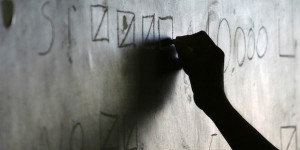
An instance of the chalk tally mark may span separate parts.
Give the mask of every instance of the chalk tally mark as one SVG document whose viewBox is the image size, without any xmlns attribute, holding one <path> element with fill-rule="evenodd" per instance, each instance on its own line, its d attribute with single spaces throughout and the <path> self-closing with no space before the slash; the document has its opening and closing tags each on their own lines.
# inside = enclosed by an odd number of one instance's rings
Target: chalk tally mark
<svg viewBox="0 0 300 150">
<path fill-rule="evenodd" d="M 3 23 L 6 28 L 9 28 L 12 24 L 14 17 L 13 19 L 14 15 L 14 5 L 13 1 L 9 0 L 4 0 L 1 2 L 2 6 L 2 15 Z"/>
<path fill-rule="evenodd" d="M 215 133 L 211 135 L 211 138 L 209 146 L 209 150 L 211 149 L 212 142 L 214 137 L 218 135 Z"/>
<path fill-rule="evenodd" d="M 206 31 L 207 33 L 211 38 L 214 42 L 216 42 L 216 38 L 215 34 L 217 30 L 218 26 L 220 22 L 219 21 L 219 17 L 216 11 L 213 10 L 216 8 L 211 8 L 217 5 L 216 4 L 218 3 L 212 3 L 209 9 L 211 10 L 208 11 L 208 15 L 206 23 Z"/>
<path fill-rule="evenodd" d="M 47 50 L 43 52 L 42 52 L 37 53 L 41 56 L 47 55 L 51 50 L 54 42 L 55 32 L 54 24 L 52 20 L 51 20 L 49 16 L 46 15 L 44 10 L 46 6 L 50 4 L 49 0 L 48 2 L 47 0 L 42 6 L 41 10 L 42 12 L 43 17 L 48 21 L 49 21 L 49 22 L 51 26 L 52 30 L 51 34 L 52 33 L 51 41 L 49 46 Z"/>
<path fill-rule="evenodd" d="M 280 129 L 280 134 L 281 146 L 281 150 L 297 150 L 298 146 L 297 145 L 297 127 L 295 126 L 282 126 Z"/>
<path fill-rule="evenodd" d="M 206 23 L 206 29 L 205 29 L 207 34 L 210 35 L 210 24 L 212 21 L 213 20 L 217 19 L 216 18 L 216 12 L 212 10 L 209 10 L 208 13 L 208 15 Z"/>
<path fill-rule="evenodd" d="M 154 28 L 155 24 L 155 14 L 151 15 L 145 16 L 142 16 L 142 37 L 143 43 L 148 41 L 149 40 L 153 40 L 154 42 L 155 38 L 155 32 Z"/>
<path fill-rule="evenodd" d="M 92 5 L 90 6 L 91 16 L 91 29 L 92 41 L 105 41 L 109 42 L 109 22 L 108 7 L 103 5 L 98 5 Z"/>
<path fill-rule="evenodd" d="M 130 117 L 125 115 L 124 118 L 124 149 L 127 150 L 137 150 L 138 148 L 138 129 L 136 120 L 132 120 Z"/>
<path fill-rule="evenodd" d="M 159 17 L 158 20 L 158 32 L 159 40 L 160 40 L 164 38 L 169 38 L 173 39 L 173 17 L 171 16 L 166 16 L 164 17 Z M 167 33 L 165 32 L 170 30 L 171 27 L 171 36 L 170 33 Z M 168 24 L 167 25 L 167 21 L 170 21 L 168 22 L 172 24 Z"/>
<path fill-rule="evenodd" d="M 71 25 L 71 11 L 73 10 L 75 13 L 77 9 L 76 8 L 73 4 L 71 8 L 70 6 L 68 9 L 68 42 L 70 46 L 72 44 L 72 40 Z"/>
<path fill-rule="evenodd" d="M 69 47 L 67 53 L 68 60 L 71 65 L 73 61 L 72 56 L 72 50 L 71 52 L 72 44 L 72 40 L 71 25 L 71 11 L 73 10 L 75 13 L 77 9 L 76 8 L 73 4 L 71 8 L 68 8 L 68 41 Z"/>
<path fill-rule="evenodd" d="M 295 18 L 294 13 L 294 6 L 293 1 L 295 0 L 284 0 L 286 1 L 281 1 L 280 6 L 283 7 L 282 9 L 280 18 L 278 20 L 278 41 L 279 53 L 279 57 L 291 58 L 295 58 L 296 52 L 296 44 L 294 32 L 294 26 L 295 26 L 294 22 Z"/>
<path fill-rule="evenodd" d="M 74 149 L 83 150 L 84 148 L 84 131 L 82 126 L 81 123 L 76 123 L 72 128 L 72 129 L 69 142 L 70 150 L 76 150 Z"/>
<path fill-rule="evenodd" d="M 133 12 L 127 11 L 117 10 L 117 28 L 118 46 L 119 48 L 131 46 L 134 46 L 135 48 L 135 15 Z"/>
<path fill-rule="evenodd" d="M 100 112 L 100 124 L 99 128 L 100 134 L 100 139 L 101 149 L 104 150 L 118 150 L 119 148 L 119 133 L 117 123 L 118 125 L 118 115 L 110 114 L 104 112 Z M 107 133 L 106 135 L 104 134 L 104 138 L 101 133 Z M 105 131 L 105 128 L 109 128 L 107 129 Z M 103 120 L 106 120 L 106 123 L 105 121 Z M 110 122 L 111 122 L 113 123 L 108 123 Z M 107 123 L 108 120 L 109 122 Z M 117 136 L 114 136 L 115 135 Z"/>
</svg>

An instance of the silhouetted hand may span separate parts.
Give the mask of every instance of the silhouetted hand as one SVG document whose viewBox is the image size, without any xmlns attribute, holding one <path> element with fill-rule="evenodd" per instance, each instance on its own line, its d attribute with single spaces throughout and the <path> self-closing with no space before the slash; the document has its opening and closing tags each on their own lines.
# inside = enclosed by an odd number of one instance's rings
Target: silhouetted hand
<svg viewBox="0 0 300 150">
<path fill-rule="evenodd" d="M 202 31 L 195 34 L 177 37 L 175 41 L 175 46 L 180 60 L 184 70 L 189 76 L 194 94 L 194 98 L 196 105 L 200 108 L 211 118 L 233 150 L 274 150 L 278 149 L 275 147 L 267 140 L 254 128 L 232 107 L 225 95 L 224 91 L 223 76 L 224 54 L 220 48 L 218 48 L 205 32 Z"/>
<path fill-rule="evenodd" d="M 220 96 L 225 96 L 224 91 L 223 76 L 224 58 L 224 54 L 222 50 L 216 46 L 210 38 L 203 30 L 199 32 L 191 35 L 176 37 L 175 45 L 184 70 L 189 76 L 192 87 L 194 93 L 194 97 L 196 105 L 200 108 L 204 110 L 208 110 L 212 108 L 220 103 L 225 100 Z"/>
</svg>

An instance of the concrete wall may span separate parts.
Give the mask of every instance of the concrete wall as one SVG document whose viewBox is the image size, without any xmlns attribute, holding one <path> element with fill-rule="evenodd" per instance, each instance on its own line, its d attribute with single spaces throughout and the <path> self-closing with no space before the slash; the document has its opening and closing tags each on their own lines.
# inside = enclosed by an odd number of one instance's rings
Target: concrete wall
<svg viewBox="0 0 300 150">
<path fill-rule="evenodd" d="M 13 16 L 11 25 L 6 25 L 3 16 L 9 16 L 7 0 L 2 0 L 0 15 L 0 150 L 61 150 L 65 149 L 80 150 L 105 149 L 109 148 L 122 149 L 136 148 L 140 150 L 163 150 L 230 149 L 224 138 L 209 118 L 195 106 L 188 77 L 182 70 L 163 75 L 152 74 L 154 56 L 149 50 L 145 55 L 140 54 L 141 45 L 144 41 L 195 33 L 201 30 L 207 31 L 212 38 L 226 53 L 224 74 L 226 93 L 232 104 L 250 123 L 279 149 L 300 150 L 298 137 L 300 125 L 300 61 L 299 56 L 300 26 L 300 1 L 296 0 L 228 0 L 213 1 L 209 0 L 156 0 L 152 1 L 132 0 L 26 0 L 13 0 Z M 144 96 L 138 95 L 145 90 L 140 87 L 142 80 L 148 85 L 152 84 Z M 135 107 L 141 107 L 143 118 L 135 119 Z M 150 64 L 141 67 L 144 61 Z M 139 106 L 140 102 L 146 107 Z"/>
</svg>

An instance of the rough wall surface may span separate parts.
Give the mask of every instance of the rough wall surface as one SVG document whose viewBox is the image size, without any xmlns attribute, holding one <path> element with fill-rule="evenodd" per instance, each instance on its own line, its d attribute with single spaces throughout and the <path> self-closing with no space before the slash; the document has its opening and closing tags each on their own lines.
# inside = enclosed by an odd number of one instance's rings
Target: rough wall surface
<svg viewBox="0 0 300 150">
<path fill-rule="evenodd" d="M 296 0 L 221 0 L 217 1 L 205 0 L 155 0 L 151 1 L 133 0 L 25 0 L 13 0 L 12 20 L 10 25 L 8 20 L 11 12 L 8 10 L 9 0 L 2 0 L 0 14 L 0 150 L 59 150 L 68 149 L 72 150 L 115 149 L 162 150 L 231 149 L 213 123 L 204 113 L 195 106 L 188 78 L 182 70 L 175 73 L 167 86 L 162 86 L 166 93 L 152 98 L 165 100 L 160 106 L 141 120 L 134 121 L 128 112 L 136 101 L 140 98 L 137 94 L 139 80 L 136 50 L 140 43 L 149 40 L 195 33 L 201 30 L 207 31 L 214 41 L 222 48 L 226 55 L 224 72 L 226 93 L 232 104 L 248 121 L 279 149 L 300 150 L 298 138 L 300 121 L 300 53 L 299 49 L 300 37 L 300 1 Z"/>
</svg>

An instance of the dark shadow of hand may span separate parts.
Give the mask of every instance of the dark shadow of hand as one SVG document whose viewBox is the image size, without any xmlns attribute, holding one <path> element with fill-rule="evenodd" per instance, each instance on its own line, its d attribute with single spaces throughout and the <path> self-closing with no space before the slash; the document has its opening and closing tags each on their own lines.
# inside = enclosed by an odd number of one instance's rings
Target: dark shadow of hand
<svg viewBox="0 0 300 150">
<path fill-rule="evenodd" d="M 137 84 L 138 92 L 138 98 L 135 104 L 133 113 L 142 118 L 147 118 L 147 114 L 148 115 L 157 111 L 161 108 L 172 92 L 175 82 L 175 78 L 178 71 L 181 67 L 178 60 L 176 50 L 174 45 L 170 45 L 170 39 L 166 39 L 159 41 L 154 41 L 148 42 L 138 46 L 137 51 L 138 75 L 138 86 Z"/>
</svg>

